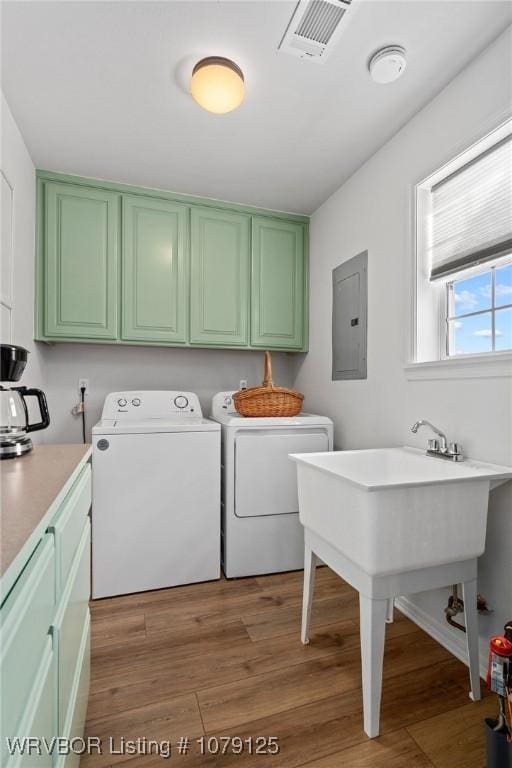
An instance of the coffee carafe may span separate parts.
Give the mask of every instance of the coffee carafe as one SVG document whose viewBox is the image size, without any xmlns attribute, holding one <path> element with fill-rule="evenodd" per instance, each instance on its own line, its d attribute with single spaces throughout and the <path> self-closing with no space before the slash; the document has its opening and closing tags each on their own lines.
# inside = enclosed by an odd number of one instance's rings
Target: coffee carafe
<svg viewBox="0 0 512 768">
<path fill-rule="evenodd" d="M 23 386 L 7 388 L 2 385 L 0 389 L 0 458 L 3 459 L 21 456 L 29 452 L 33 446 L 28 433 L 43 429 L 49 426 L 50 418 L 45 394 L 42 390 Z M 0 348 L 0 359 L 1 363 L 0 382 L 18 382 L 27 363 L 28 351 L 22 347 L 2 344 Z M 40 421 L 30 422 L 28 402 L 29 397 L 37 398 L 40 414 Z"/>
</svg>

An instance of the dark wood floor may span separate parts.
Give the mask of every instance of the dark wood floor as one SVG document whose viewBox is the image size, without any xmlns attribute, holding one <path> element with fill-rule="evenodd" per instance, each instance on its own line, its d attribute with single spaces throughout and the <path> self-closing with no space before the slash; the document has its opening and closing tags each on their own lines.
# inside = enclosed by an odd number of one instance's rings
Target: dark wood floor
<svg viewBox="0 0 512 768">
<path fill-rule="evenodd" d="M 363 734 L 357 594 L 326 567 L 318 570 L 310 645 L 303 647 L 299 639 L 302 586 L 302 572 L 207 583 L 97 601 L 92 604 L 92 676 L 86 735 L 102 738 L 106 754 L 83 755 L 80 767 L 159 768 L 166 766 L 253 766 L 330 768 L 485 768 L 483 718 L 495 713 L 495 702 L 490 695 L 476 705 L 468 700 L 468 669 L 400 613 L 387 628 L 380 738 L 371 741 Z M 248 754 L 202 755 L 196 738 L 204 736 L 278 737 L 280 752 L 276 755 Z M 171 760 L 153 755 L 108 754 L 109 737 L 121 752 L 121 738 L 173 741 Z M 177 754 L 176 741 L 185 736 L 192 741 L 188 755 Z"/>
</svg>

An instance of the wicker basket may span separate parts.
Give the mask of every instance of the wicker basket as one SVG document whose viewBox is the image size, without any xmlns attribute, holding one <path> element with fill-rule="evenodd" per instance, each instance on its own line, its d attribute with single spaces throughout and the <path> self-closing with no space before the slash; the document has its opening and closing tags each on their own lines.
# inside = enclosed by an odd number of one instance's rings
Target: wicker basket
<svg viewBox="0 0 512 768">
<path fill-rule="evenodd" d="M 238 391 L 233 397 L 236 409 L 242 416 L 251 417 L 289 417 L 298 415 L 301 411 L 304 395 L 286 388 L 274 386 L 272 379 L 271 357 L 270 352 L 265 351 L 264 378 L 261 386 Z"/>
</svg>

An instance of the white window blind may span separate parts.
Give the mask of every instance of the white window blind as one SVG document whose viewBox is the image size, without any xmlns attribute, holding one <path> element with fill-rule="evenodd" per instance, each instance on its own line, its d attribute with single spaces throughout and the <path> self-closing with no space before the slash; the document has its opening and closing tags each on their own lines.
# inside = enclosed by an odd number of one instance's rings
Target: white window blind
<svg viewBox="0 0 512 768">
<path fill-rule="evenodd" d="M 431 187 L 430 255 L 431 261 L 431 280 L 439 279 L 462 269 L 496 258 L 512 251 L 512 136 L 508 136 L 485 152 Z"/>
</svg>

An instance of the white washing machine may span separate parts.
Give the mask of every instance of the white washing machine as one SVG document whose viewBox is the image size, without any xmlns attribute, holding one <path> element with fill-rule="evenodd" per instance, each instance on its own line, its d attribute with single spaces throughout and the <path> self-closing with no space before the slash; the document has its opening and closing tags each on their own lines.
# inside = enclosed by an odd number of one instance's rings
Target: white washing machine
<svg viewBox="0 0 512 768">
<path fill-rule="evenodd" d="M 100 598 L 220 578 L 220 424 L 203 417 L 197 394 L 186 392 L 164 391 L 131 391 L 110 393 L 105 400 L 101 421 L 93 428 L 92 582 L 93 598 Z"/>
<path fill-rule="evenodd" d="M 238 577 L 300 569 L 304 567 L 304 543 L 303 528 L 299 521 L 296 467 L 288 457 L 292 453 L 327 451 L 333 449 L 333 425 L 330 418 L 304 413 L 292 418 L 254 418 L 242 417 L 237 413 L 232 400 L 233 392 L 219 392 L 213 397 L 211 417 L 222 425 L 222 489 L 221 493 L 222 555 L 224 572 L 227 577 Z"/>
</svg>

